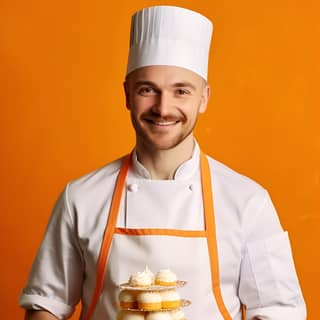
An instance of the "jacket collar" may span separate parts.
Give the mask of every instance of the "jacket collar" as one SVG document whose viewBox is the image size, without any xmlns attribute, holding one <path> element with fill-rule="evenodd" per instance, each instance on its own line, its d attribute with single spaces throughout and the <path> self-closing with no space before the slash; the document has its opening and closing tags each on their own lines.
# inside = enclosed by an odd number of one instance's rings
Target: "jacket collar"
<svg viewBox="0 0 320 320">
<path fill-rule="evenodd" d="M 186 180 L 192 177 L 199 168 L 200 150 L 199 146 L 196 140 L 195 141 L 194 148 L 192 157 L 188 160 L 182 163 L 177 169 L 174 176 L 174 180 Z M 151 179 L 151 176 L 149 172 L 141 163 L 137 158 L 136 148 L 133 152 L 132 164 L 132 168 L 133 172 L 132 173 L 138 178 L 147 179 Z"/>
</svg>

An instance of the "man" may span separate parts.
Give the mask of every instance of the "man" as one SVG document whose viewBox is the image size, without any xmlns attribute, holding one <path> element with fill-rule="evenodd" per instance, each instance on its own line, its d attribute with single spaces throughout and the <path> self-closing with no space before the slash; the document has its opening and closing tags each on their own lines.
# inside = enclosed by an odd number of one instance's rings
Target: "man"
<svg viewBox="0 0 320 320">
<path fill-rule="evenodd" d="M 206 110 L 209 94 L 207 79 L 208 55 L 212 30 L 212 23 L 203 16 L 187 9 L 165 6 L 158 6 L 141 10 L 133 16 L 128 67 L 124 85 L 127 105 L 136 134 L 136 146 L 133 153 L 67 185 L 56 205 L 43 242 L 33 266 L 28 283 L 20 298 L 20 305 L 27 309 L 26 316 L 27 320 L 66 319 L 72 314 L 75 305 L 81 300 L 83 307 L 81 319 L 116 319 L 118 286 L 132 274 L 148 265 L 152 271 L 168 267 L 188 282 L 181 290 L 181 295 L 193 302 L 185 311 L 186 319 L 242 319 L 242 306 L 246 307 L 246 319 L 283 320 L 301 320 L 306 318 L 305 306 L 294 268 L 288 237 L 282 229 L 271 201 L 266 191 L 250 179 L 242 176 L 202 153 L 193 136 L 193 131 L 198 115 Z"/>
</svg>

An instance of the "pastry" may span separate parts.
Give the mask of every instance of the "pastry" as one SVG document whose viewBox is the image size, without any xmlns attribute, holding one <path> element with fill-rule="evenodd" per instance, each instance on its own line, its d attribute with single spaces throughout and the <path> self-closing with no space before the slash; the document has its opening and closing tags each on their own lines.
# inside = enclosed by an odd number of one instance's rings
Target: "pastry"
<svg viewBox="0 0 320 320">
<path fill-rule="evenodd" d="M 131 275 L 130 279 L 129 280 L 129 285 L 139 287 L 148 287 L 152 285 L 154 280 L 153 279 L 153 275 L 151 271 L 147 268 L 144 271 L 135 273 L 136 274 Z"/>
<path fill-rule="evenodd" d="M 155 292 L 146 291 L 138 293 L 137 297 L 138 305 L 138 309 L 149 311 L 160 310 L 162 305 L 161 302 L 162 302 L 160 293 Z"/>
<path fill-rule="evenodd" d="M 144 312 L 130 311 L 122 310 L 118 312 L 117 316 L 117 320 L 145 320 L 145 314 Z"/>
<path fill-rule="evenodd" d="M 157 311 L 155 312 L 151 312 L 147 313 L 146 318 L 146 320 L 172 320 L 171 314 L 169 312 L 163 311 Z"/>
<path fill-rule="evenodd" d="M 155 283 L 156 285 L 165 286 L 175 286 L 177 282 L 177 278 L 175 274 L 169 269 L 162 269 L 156 274 L 155 279 Z"/>
<path fill-rule="evenodd" d="M 136 298 L 137 292 L 132 290 L 121 290 L 119 294 L 119 303 L 121 308 L 130 309 L 136 309 L 137 307 L 137 302 Z"/>
<path fill-rule="evenodd" d="M 160 293 L 162 300 L 162 309 L 172 309 L 179 308 L 181 304 L 181 301 L 180 296 L 176 290 L 174 289 L 170 290 L 161 291 Z"/>
<path fill-rule="evenodd" d="M 186 319 L 184 314 L 182 310 L 178 309 L 179 310 L 174 310 L 170 311 L 171 317 L 172 320 L 184 320 Z"/>
</svg>

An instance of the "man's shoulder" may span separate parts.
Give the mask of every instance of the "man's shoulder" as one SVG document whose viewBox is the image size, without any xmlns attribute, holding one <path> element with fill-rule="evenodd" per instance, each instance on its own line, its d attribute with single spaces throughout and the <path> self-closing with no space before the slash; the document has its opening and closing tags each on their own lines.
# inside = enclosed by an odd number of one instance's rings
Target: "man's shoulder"
<svg viewBox="0 0 320 320">
<path fill-rule="evenodd" d="M 109 188 L 114 186 L 117 177 L 123 160 L 124 156 L 105 164 L 104 166 L 103 166 L 79 177 L 69 182 L 67 187 L 68 191 L 71 196 L 80 197 L 84 194 L 95 193 L 101 191 L 108 192 Z"/>
<path fill-rule="evenodd" d="M 228 186 L 233 189 L 240 190 L 252 193 L 260 192 L 265 193 L 265 190 L 263 186 L 251 178 L 246 175 L 236 171 L 225 164 L 207 155 L 209 162 L 213 180 L 216 180 L 219 184 L 223 184 L 224 186 Z"/>
</svg>

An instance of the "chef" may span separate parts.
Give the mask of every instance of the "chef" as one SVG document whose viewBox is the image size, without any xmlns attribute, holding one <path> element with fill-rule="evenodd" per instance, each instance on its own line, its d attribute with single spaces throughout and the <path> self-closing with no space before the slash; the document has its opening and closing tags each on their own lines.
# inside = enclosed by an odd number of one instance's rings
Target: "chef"
<svg viewBox="0 0 320 320">
<path fill-rule="evenodd" d="M 182 296 L 193 303 L 184 310 L 187 320 L 257 319 L 270 320 L 306 320 L 306 309 L 294 267 L 287 231 L 283 231 L 274 207 L 266 190 L 255 182 L 239 174 L 203 153 L 192 133 L 199 114 L 205 112 L 210 91 L 207 81 L 208 57 L 213 24 L 203 15 L 183 8 L 168 6 L 157 6 L 140 10 L 132 17 L 130 47 L 126 78 L 124 84 L 126 102 L 136 134 L 136 145 L 131 153 L 83 177 L 69 183 L 59 197 L 50 220 L 42 243 L 32 268 L 29 279 L 20 297 L 20 305 L 26 309 L 26 320 L 69 319 L 77 303 L 82 302 L 81 320 L 115 320 L 117 312 L 118 285 L 126 281 L 132 273 L 143 270 L 146 265 L 152 270 L 169 268 L 188 284 L 180 290 Z"/>
</svg>

